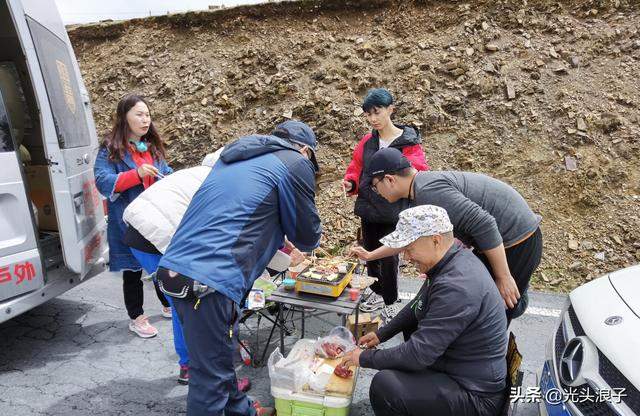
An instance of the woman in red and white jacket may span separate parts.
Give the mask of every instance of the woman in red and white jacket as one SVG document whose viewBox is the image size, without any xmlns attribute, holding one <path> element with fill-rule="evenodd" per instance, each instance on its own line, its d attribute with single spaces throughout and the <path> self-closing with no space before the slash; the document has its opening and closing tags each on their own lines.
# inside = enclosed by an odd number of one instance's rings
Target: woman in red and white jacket
<svg viewBox="0 0 640 416">
<path fill-rule="evenodd" d="M 420 132 L 413 126 L 393 124 L 391 117 L 395 109 L 393 97 L 389 91 L 383 88 L 369 90 L 364 100 L 362 108 L 373 131 L 365 135 L 358 143 L 344 177 L 343 186 L 350 195 L 357 195 L 354 212 L 361 218 L 362 244 L 366 250 L 373 250 L 380 247 L 380 238 L 394 231 L 399 212 L 408 206 L 405 200 L 391 204 L 380 196 L 371 185 L 372 178 L 364 172 L 371 158 L 379 149 L 390 147 L 399 149 L 417 170 L 429 170 L 421 144 Z M 371 286 L 371 292 L 365 294 L 366 301 L 359 306 L 363 312 L 370 312 L 383 308 L 383 316 L 389 320 L 399 311 L 397 282 L 399 261 L 398 255 L 366 263 L 369 275 L 379 280 Z"/>
</svg>

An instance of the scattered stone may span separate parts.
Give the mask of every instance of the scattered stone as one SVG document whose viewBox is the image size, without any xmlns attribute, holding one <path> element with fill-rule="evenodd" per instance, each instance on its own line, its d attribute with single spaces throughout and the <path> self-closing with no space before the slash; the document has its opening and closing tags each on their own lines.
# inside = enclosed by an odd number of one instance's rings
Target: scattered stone
<svg viewBox="0 0 640 416">
<path fill-rule="evenodd" d="M 499 46 L 493 43 L 488 43 L 485 45 L 485 49 L 490 52 L 495 52 L 499 50 L 500 49 Z"/>
<path fill-rule="evenodd" d="M 452 71 L 457 68 L 459 67 L 460 62 L 456 60 L 452 60 L 454 61 L 450 61 L 445 64 L 445 67 L 447 71 Z"/>
<path fill-rule="evenodd" d="M 354 111 L 354 116 L 358 117 L 364 113 L 364 112 L 361 107 L 357 107 Z"/>
<path fill-rule="evenodd" d="M 617 235 L 613 235 L 613 237 L 612 237 L 615 242 L 620 245 L 624 245 L 623 240 Z"/>
<path fill-rule="evenodd" d="M 577 251 L 579 249 L 579 245 L 578 241 L 573 239 L 569 239 L 568 244 L 568 246 L 569 250 L 573 251 Z"/>
<path fill-rule="evenodd" d="M 577 271 L 583 269 L 583 263 L 579 261 L 575 261 L 569 266 L 569 270 L 573 271 Z"/>
<path fill-rule="evenodd" d="M 465 52 L 467 56 L 472 56 L 474 53 L 475 52 L 474 48 L 473 48 L 470 47 L 465 49 Z"/>
<path fill-rule="evenodd" d="M 492 62 L 488 62 L 483 66 L 483 70 L 490 73 L 496 73 L 497 71 L 495 67 Z"/>
<path fill-rule="evenodd" d="M 573 68 L 577 68 L 579 67 L 581 63 L 580 58 L 576 56 L 572 56 L 571 58 L 570 56 L 569 62 Z"/>
<path fill-rule="evenodd" d="M 549 51 L 549 54 L 552 58 L 557 59 L 559 58 L 559 56 L 555 50 L 554 46 L 553 48 L 552 46 Z"/>
<path fill-rule="evenodd" d="M 516 98 L 516 91 L 514 86 L 511 82 L 507 81 L 506 80 L 505 85 L 507 97 L 510 100 L 512 100 Z"/>
<path fill-rule="evenodd" d="M 564 65 L 560 64 L 555 65 L 557 66 L 552 67 L 552 70 L 555 74 L 559 75 L 566 74 L 568 73 L 567 69 Z"/>
<path fill-rule="evenodd" d="M 575 157 L 571 156 L 565 156 L 564 159 L 564 167 L 570 172 L 572 172 L 578 170 L 578 162 Z"/>
<path fill-rule="evenodd" d="M 587 250 L 593 250 L 594 246 L 592 242 L 590 241 L 584 240 L 586 241 L 582 241 L 581 245 L 582 249 Z"/>
<path fill-rule="evenodd" d="M 527 38 L 524 42 L 524 47 L 527 48 L 531 48 L 532 46 L 531 41 L 528 39 Z"/>
<path fill-rule="evenodd" d="M 282 113 L 282 115 L 284 118 L 291 119 L 293 116 L 293 111 L 290 109 Z"/>
<path fill-rule="evenodd" d="M 486 31 L 487 29 L 488 31 L 489 27 L 488 23 L 483 21 L 481 25 L 482 29 Z"/>
<path fill-rule="evenodd" d="M 594 254 L 594 258 L 599 261 L 605 261 L 605 252 L 603 252 L 602 251 Z"/>
<path fill-rule="evenodd" d="M 585 131 L 587 130 L 587 126 L 583 118 L 578 118 L 576 122 L 577 129 L 581 131 Z"/>
<path fill-rule="evenodd" d="M 536 60 L 536 64 L 538 67 L 542 67 L 545 66 L 545 62 L 541 60 Z"/>
<path fill-rule="evenodd" d="M 208 101 L 207 98 L 203 98 L 201 101 L 201 105 L 204 106 L 206 106 Z"/>
</svg>

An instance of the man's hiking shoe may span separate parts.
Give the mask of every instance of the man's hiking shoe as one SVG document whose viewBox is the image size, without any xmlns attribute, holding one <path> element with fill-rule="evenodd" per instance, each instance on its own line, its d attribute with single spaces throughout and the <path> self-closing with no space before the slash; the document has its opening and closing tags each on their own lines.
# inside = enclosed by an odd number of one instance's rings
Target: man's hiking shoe
<svg viewBox="0 0 640 416">
<path fill-rule="evenodd" d="M 243 377 L 245 378 L 238 378 L 237 381 L 238 390 L 242 392 L 247 392 L 251 387 L 251 383 L 248 377 Z"/>
<path fill-rule="evenodd" d="M 180 367 L 178 379 L 177 378 L 178 383 L 184 385 L 188 385 L 189 379 L 189 367 L 186 365 L 181 365 Z"/>
<path fill-rule="evenodd" d="M 257 416 L 271 416 L 275 415 L 275 409 L 271 407 L 262 407 L 258 401 L 254 401 L 252 405 L 252 406 L 255 410 Z"/>
</svg>

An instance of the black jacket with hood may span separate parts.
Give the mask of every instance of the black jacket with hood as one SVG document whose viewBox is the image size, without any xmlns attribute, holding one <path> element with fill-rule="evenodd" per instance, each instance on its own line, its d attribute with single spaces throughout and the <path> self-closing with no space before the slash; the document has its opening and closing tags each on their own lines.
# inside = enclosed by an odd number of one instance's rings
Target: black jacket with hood
<svg viewBox="0 0 640 416">
<path fill-rule="evenodd" d="M 364 137 L 365 142 L 362 150 L 362 169 L 359 180 L 358 196 L 355 203 L 354 213 L 363 219 L 370 222 L 393 224 L 397 222 L 399 213 L 404 209 L 408 208 L 408 201 L 403 199 L 394 203 L 389 203 L 381 196 L 375 193 L 371 187 L 372 177 L 367 174 L 368 165 L 372 157 L 379 149 L 379 134 L 377 130 L 373 130 L 368 140 Z M 388 146 L 402 151 L 407 147 L 421 144 L 421 137 L 419 132 L 415 127 L 407 125 L 397 125 L 396 127 L 401 128 L 404 132 L 399 136 Z"/>
</svg>

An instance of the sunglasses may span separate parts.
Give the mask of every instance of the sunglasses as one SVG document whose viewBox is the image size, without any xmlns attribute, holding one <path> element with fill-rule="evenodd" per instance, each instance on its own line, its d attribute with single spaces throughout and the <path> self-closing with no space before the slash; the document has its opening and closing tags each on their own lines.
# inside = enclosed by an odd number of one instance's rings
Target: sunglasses
<svg viewBox="0 0 640 416">
<path fill-rule="evenodd" d="M 380 195 L 380 193 L 378 189 L 377 190 L 377 185 L 384 180 L 384 177 L 378 180 L 378 181 L 374 183 L 375 177 L 374 180 L 373 178 L 370 186 L 373 191 L 377 194 Z"/>
</svg>

